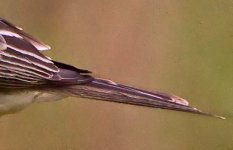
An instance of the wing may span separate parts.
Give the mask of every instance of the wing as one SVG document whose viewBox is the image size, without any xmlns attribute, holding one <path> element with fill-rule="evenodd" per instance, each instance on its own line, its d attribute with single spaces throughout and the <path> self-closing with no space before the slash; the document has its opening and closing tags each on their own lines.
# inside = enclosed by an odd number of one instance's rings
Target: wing
<svg viewBox="0 0 233 150">
<path fill-rule="evenodd" d="M 45 50 L 49 50 L 50 48 L 51 47 L 38 40 L 28 34 L 24 32 L 23 32 L 22 28 L 19 27 L 14 25 L 11 23 L 1 18 L 0 17 L 1 26 L 0 28 L 1 34 L 9 35 L 17 37 L 19 37 L 23 38 L 28 41 L 35 47 L 36 47 L 36 49 L 41 51 Z"/>
<path fill-rule="evenodd" d="M 63 69 L 65 64 L 60 63 L 56 62 L 56 64 L 51 60 L 44 56 L 40 51 L 44 50 L 48 50 L 50 47 L 29 35 L 22 31 L 22 29 L 5 20 L 0 18 L 0 88 L 14 88 L 23 87 L 34 86 L 58 83 L 61 85 L 65 83 L 74 83 L 72 81 L 82 77 L 79 73 L 85 73 L 84 70 L 79 70 L 72 69 L 68 70 Z"/>
</svg>

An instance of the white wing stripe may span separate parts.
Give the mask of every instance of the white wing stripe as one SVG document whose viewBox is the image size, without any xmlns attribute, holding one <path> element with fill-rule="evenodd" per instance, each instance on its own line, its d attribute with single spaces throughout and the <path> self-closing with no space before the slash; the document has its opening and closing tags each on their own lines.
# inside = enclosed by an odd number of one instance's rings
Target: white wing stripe
<svg viewBox="0 0 233 150">
<path fill-rule="evenodd" d="M 1 35 L 12 36 L 19 38 L 23 39 L 22 38 L 19 34 L 18 34 L 14 32 L 3 29 L 0 29 L 0 33 Z"/>
<path fill-rule="evenodd" d="M 44 72 L 35 68 L 31 67 L 29 67 L 21 65 L 7 61 L 1 61 L 5 63 L 5 65 L 0 63 L 0 66 L 11 69 L 17 70 L 23 72 L 27 72 L 41 77 L 44 78 L 48 79 L 51 78 L 52 74 L 50 74 L 46 72 Z M 38 73 L 34 72 L 36 71 L 40 73 Z M 35 71 L 30 71 L 33 70 Z M 8 65 L 9 64 L 11 65 Z M 26 69 L 23 69 L 24 68 Z M 29 70 L 30 69 L 32 70 Z"/>
</svg>

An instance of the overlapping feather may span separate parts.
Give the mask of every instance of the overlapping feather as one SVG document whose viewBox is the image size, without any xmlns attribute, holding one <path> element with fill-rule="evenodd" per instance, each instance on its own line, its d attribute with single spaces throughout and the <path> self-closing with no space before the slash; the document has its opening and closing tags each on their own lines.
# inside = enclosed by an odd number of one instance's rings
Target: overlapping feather
<svg viewBox="0 0 233 150">
<path fill-rule="evenodd" d="M 50 47 L 36 39 L 27 34 L 22 31 L 22 29 L 14 25 L 3 19 L 0 19 L 0 87 L 4 87 L 8 88 L 19 87 L 32 86 L 36 85 L 41 84 L 48 80 L 60 80 L 56 73 L 59 72 L 59 68 L 49 59 L 43 55 L 40 51 L 49 49 Z"/>
</svg>

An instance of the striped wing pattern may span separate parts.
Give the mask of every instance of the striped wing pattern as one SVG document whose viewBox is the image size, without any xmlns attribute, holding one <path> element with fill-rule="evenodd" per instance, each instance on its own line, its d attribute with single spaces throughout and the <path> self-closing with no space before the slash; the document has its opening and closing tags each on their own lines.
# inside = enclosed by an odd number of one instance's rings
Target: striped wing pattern
<svg viewBox="0 0 233 150">
<path fill-rule="evenodd" d="M 43 55 L 40 51 L 44 50 L 48 50 L 50 47 L 39 41 L 22 31 L 22 29 L 12 24 L 5 20 L 0 18 L 0 87 L 9 88 L 25 87 L 44 84 L 48 81 L 57 81 L 62 79 L 58 76 L 59 68 L 49 59 Z"/>
<path fill-rule="evenodd" d="M 50 47 L 22 31 L 22 29 L 12 24 L 5 20 L 0 18 L 0 89 L 5 88 L 22 88 L 46 86 L 45 87 L 70 85 L 80 84 L 77 86 L 67 86 L 63 90 L 75 96 L 79 96 L 96 99 L 143 106 L 175 110 L 207 115 L 217 117 L 224 119 L 223 117 L 203 112 L 195 108 L 189 106 L 188 102 L 185 100 L 176 96 L 158 92 L 150 92 L 119 84 L 113 82 L 108 80 L 95 78 L 89 75 L 90 71 L 76 68 L 72 66 L 51 60 L 43 55 L 41 51 L 50 49 Z"/>
</svg>

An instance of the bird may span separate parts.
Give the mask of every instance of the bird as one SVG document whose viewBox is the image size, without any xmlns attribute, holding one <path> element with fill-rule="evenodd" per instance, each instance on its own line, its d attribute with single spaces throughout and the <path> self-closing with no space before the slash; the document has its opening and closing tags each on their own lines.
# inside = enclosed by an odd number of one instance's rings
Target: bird
<svg viewBox="0 0 233 150">
<path fill-rule="evenodd" d="M 174 95 L 156 91 L 149 91 L 117 83 L 111 80 L 99 78 L 94 76 L 91 71 L 77 68 L 71 65 L 56 61 L 45 55 L 41 52 L 51 49 L 48 45 L 34 37 L 23 31 L 23 29 L 0 17 L 0 115 L 11 114 L 9 113 L 18 112 L 30 104 L 34 103 L 60 100 L 70 96 L 98 100 L 134 105 L 155 108 L 185 112 L 189 112 L 190 113 L 216 117 L 224 119 L 224 117 L 203 111 L 189 105 L 188 101 L 184 99 Z"/>
</svg>

